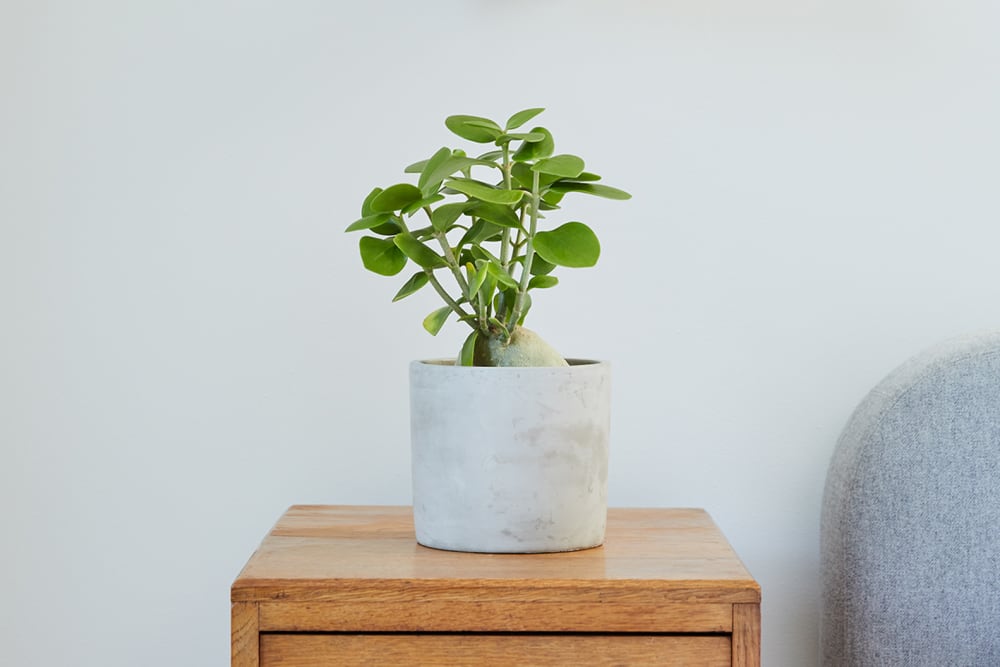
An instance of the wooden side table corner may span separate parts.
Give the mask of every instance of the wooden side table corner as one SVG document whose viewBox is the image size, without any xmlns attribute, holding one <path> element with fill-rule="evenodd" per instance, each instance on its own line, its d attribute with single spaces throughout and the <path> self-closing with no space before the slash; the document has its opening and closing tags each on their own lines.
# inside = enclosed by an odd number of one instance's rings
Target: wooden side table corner
<svg viewBox="0 0 1000 667">
<path fill-rule="evenodd" d="M 347 665 L 396 664 L 447 665 L 518 664 L 672 665 L 760 667 L 760 589 L 706 512 L 699 509 L 609 509 L 607 537 L 604 547 L 560 554 L 469 554 L 429 549 L 416 544 L 409 507 L 293 506 L 280 518 L 231 587 L 233 667 L 299 667 L 328 664 Z"/>
</svg>

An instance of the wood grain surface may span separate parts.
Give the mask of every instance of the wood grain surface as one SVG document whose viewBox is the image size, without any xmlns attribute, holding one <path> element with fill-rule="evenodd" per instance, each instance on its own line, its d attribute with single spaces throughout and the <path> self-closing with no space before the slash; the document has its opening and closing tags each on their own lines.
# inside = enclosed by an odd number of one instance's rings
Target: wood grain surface
<svg viewBox="0 0 1000 667">
<path fill-rule="evenodd" d="M 674 667 L 728 667 L 730 663 L 730 639 L 725 636 L 704 636 L 700 637 L 623 635 L 349 635 L 333 634 L 329 635 L 263 635 L 261 643 L 261 667 L 313 667 L 320 665 L 358 666 L 380 665 L 467 666 L 498 665 L 564 666 L 571 665 L 605 666 L 620 665 Z"/>
<path fill-rule="evenodd" d="M 759 604 L 734 604 L 733 609 L 733 650 L 732 663 L 733 667 L 759 667 L 761 658 L 761 616 Z"/>
<path fill-rule="evenodd" d="M 732 632 L 733 605 L 680 603 L 636 604 L 611 600 L 590 604 L 548 602 L 525 599 L 514 601 L 476 601 L 436 600 L 402 601 L 386 604 L 383 600 L 306 603 L 260 603 L 260 631 L 316 632 L 334 629 L 350 632 L 376 631 L 381 632 L 479 632 L 496 631 L 519 632 L 639 632 L 652 633 L 675 632 Z"/>
<path fill-rule="evenodd" d="M 231 606 L 231 667 L 258 667 L 258 647 L 259 632 L 258 619 L 259 611 L 256 603 L 234 602 Z"/>
<path fill-rule="evenodd" d="M 606 543 L 598 548 L 555 554 L 473 554 L 430 549 L 416 544 L 410 507 L 292 506 L 268 534 L 231 587 L 233 664 L 242 667 L 338 664 L 585 664 L 732 665 L 760 667 L 760 589 L 707 513 L 698 509 L 609 509 Z"/>
<path fill-rule="evenodd" d="M 760 589 L 706 512 L 696 509 L 609 509 L 606 542 L 601 548 L 554 554 L 472 554 L 437 550 L 419 546 L 415 540 L 410 507 L 297 506 L 291 507 L 265 539 L 232 587 L 232 601 L 341 602 L 352 597 L 370 600 L 372 595 L 393 599 L 413 599 L 417 594 L 437 599 L 486 600 L 608 600 L 610 596 L 637 604 L 673 602 L 723 603 L 760 602 Z"/>
</svg>

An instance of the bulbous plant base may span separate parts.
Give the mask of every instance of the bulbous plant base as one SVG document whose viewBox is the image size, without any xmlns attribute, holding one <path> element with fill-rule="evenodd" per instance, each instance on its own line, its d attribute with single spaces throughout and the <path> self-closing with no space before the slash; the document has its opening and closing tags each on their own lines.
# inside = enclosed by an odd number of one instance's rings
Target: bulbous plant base
<svg viewBox="0 0 1000 667">
<path fill-rule="evenodd" d="M 607 501 L 608 440 L 610 420 L 610 367 L 609 363 L 570 359 L 569 366 L 522 368 L 460 367 L 450 361 L 414 361 L 410 368 L 410 379 L 414 522 L 418 543 L 434 548 L 485 553 L 533 553 L 571 551 L 598 546 L 604 541 Z"/>
<path fill-rule="evenodd" d="M 498 334 L 489 336 L 481 335 L 477 338 L 474 350 L 473 362 L 475 366 L 508 367 L 561 367 L 569 365 L 564 358 L 535 332 L 523 327 L 516 327 L 508 340 Z"/>
</svg>

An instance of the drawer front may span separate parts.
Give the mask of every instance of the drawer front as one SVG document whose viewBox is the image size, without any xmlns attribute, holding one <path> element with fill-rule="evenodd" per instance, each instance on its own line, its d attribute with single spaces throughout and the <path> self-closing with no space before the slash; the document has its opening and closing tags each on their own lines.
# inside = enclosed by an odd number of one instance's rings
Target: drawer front
<svg viewBox="0 0 1000 667">
<path fill-rule="evenodd" d="M 731 665 L 731 641 L 729 635 L 686 635 L 460 634 L 359 634 L 261 633 L 260 638 L 260 667 L 314 667 L 318 665 L 475 665 L 600 665 L 654 665 L 672 667 L 721 667 Z"/>
</svg>

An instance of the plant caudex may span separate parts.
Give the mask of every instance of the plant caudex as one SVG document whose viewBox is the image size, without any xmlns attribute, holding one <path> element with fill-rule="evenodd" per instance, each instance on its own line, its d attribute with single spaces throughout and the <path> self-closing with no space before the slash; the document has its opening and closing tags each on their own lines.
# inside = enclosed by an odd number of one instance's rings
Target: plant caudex
<svg viewBox="0 0 1000 667">
<path fill-rule="evenodd" d="M 449 116 L 444 123 L 458 137 L 480 144 L 493 144 L 496 148 L 473 158 L 461 150 L 444 147 L 425 160 L 410 165 L 404 172 L 419 175 L 416 184 L 402 183 L 372 190 L 362 205 L 362 216 L 345 231 L 368 231 L 359 244 L 363 264 L 369 270 L 388 277 L 401 273 L 410 262 L 418 267 L 394 297 L 395 302 L 430 284 L 446 305 L 427 315 L 422 326 L 434 336 L 452 314 L 472 328 L 455 363 L 463 365 L 498 366 L 564 366 L 567 362 L 535 333 L 522 326 L 530 307 L 532 290 L 554 287 L 559 280 L 552 274 L 556 267 L 591 267 L 601 254 L 598 238 L 588 226 L 575 220 L 544 231 L 539 227 L 545 212 L 557 210 L 566 194 L 581 193 L 622 200 L 631 198 L 627 192 L 598 183 L 600 176 L 586 171 L 583 159 L 574 155 L 554 154 L 553 136 L 544 126 L 525 131 L 517 130 L 544 110 L 536 107 L 513 114 L 503 126 L 487 118 L 465 115 Z"/>
</svg>

